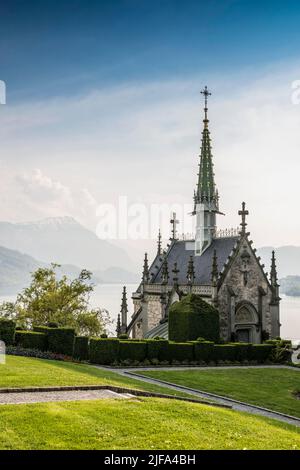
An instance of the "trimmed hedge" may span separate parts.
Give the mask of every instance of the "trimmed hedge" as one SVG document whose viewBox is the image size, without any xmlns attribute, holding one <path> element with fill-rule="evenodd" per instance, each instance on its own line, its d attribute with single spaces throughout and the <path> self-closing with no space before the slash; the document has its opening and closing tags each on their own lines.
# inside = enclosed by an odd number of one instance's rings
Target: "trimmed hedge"
<svg viewBox="0 0 300 470">
<path fill-rule="evenodd" d="M 119 360 L 119 351 L 120 341 L 116 338 L 100 339 L 102 338 L 90 338 L 89 351 L 90 362 L 98 364 L 108 365 L 113 363 Z"/>
<path fill-rule="evenodd" d="M 147 359 L 151 360 L 155 359 L 159 361 L 167 360 L 164 358 L 168 357 L 168 340 L 162 339 L 150 339 L 148 340 L 147 341 Z"/>
<path fill-rule="evenodd" d="M 48 332 L 50 328 L 51 327 L 45 326 L 35 326 L 34 324 L 33 329 L 34 332 L 39 332 L 43 333 L 48 334 Z"/>
<path fill-rule="evenodd" d="M 89 358 L 89 338 L 85 336 L 77 336 L 75 337 L 74 346 L 73 357 L 79 360 L 88 360 Z"/>
<path fill-rule="evenodd" d="M 179 343 L 169 342 L 168 347 L 168 356 L 167 360 L 170 362 L 175 361 L 183 362 L 184 361 L 193 361 L 194 359 L 194 348 L 193 344 L 189 343 Z"/>
<path fill-rule="evenodd" d="M 258 362 L 265 362 L 270 356 L 274 346 L 269 344 L 253 344 L 250 349 L 250 360 L 254 360 Z"/>
<path fill-rule="evenodd" d="M 172 341 L 181 342 L 195 340 L 199 337 L 202 337 L 207 340 L 217 342 L 219 339 L 219 311 L 203 300 L 199 295 L 194 294 L 190 294 L 183 297 L 183 299 L 173 304 L 169 311 L 169 318 L 168 322 L 169 334 L 169 340 Z"/>
<path fill-rule="evenodd" d="M 212 356 L 212 360 L 217 361 L 229 361 L 233 362 L 236 360 L 236 356 L 237 348 L 234 344 L 215 344 L 213 347 Z"/>
<path fill-rule="evenodd" d="M 43 333 L 31 331 L 22 331 L 18 330 L 15 334 L 15 341 L 16 345 L 25 348 L 33 349 L 41 351 L 46 351 L 47 349 L 47 335 Z"/>
<path fill-rule="evenodd" d="M 235 346 L 235 360 L 241 362 L 242 362 L 249 359 L 251 356 L 251 350 L 252 344 L 250 343 L 233 343 Z"/>
<path fill-rule="evenodd" d="M 0 340 L 4 342 L 6 346 L 11 345 L 14 343 L 15 334 L 15 330 L 16 326 L 14 321 L 6 319 L 0 318 Z"/>
<path fill-rule="evenodd" d="M 75 330 L 72 328 L 47 328 L 48 342 L 48 349 L 50 352 L 54 352 L 59 354 L 63 354 L 68 356 L 72 356 L 73 354 L 75 335 Z"/>
<path fill-rule="evenodd" d="M 194 342 L 194 352 L 195 360 L 198 361 L 208 362 L 212 359 L 212 355 L 214 346 L 213 342 L 206 341 L 202 341 L 200 342 Z"/>
<path fill-rule="evenodd" d="M 122 340 L 119 344 L 119 360 L 123 361 L 124 360 L 138 361 L 141 362 L 145 360 L 147 356 L 147 343 L 144 341 L 136 341 L 132 340 L 126 341 L 127 340 Z"/>
</svg>

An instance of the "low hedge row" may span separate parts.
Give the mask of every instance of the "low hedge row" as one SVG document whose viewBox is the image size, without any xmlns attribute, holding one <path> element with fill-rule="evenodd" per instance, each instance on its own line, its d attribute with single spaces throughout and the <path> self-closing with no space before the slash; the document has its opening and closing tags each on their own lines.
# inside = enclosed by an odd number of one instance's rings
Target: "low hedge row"
<svg viewBox="0 0 300 470">
<path fill-rule="evenodd" d="M 82 360 L 88 360 L 89 358 L 89 338 L 87 337 L 81 336 L 77 336 L 75 337 L 74 346 L 73 356 L 75 359 Z"/>
<path fill-rule="evenodd" d="M 14 321 L 0 318 L 0 340 L 4 342 L 6 346 L 11 345 L 14 343 L 15 333 L 15 328 L 16 326 Z"/>
<path fill-rule="evenodd" d="M 20 347 L 25 348 L 33 349 L 41 351 L 46 351 L 47 349 L 47 336 L 45 333 L 30 331 L 25 331 L 17 330 L 15 334 L 15 344 Z"/>
<path fill-rule="evenodd" d="M 175 362 L 209 362 L 228 361 L 233 362 L 237 361 L 241 362 L 245 360 L 262 363 L 268 360 L 270 356 L 274 346 L 269 344 L 264 344 L 256 345 L 239 343 L 223 344 L 215 344 L 209 341 L 178 343 L 165 340 L 120 340 L 116 338 L 110 338 L 106 339 L 98 338 L 91 338 L 89 352 L 90 362 L 107 365 L 126 360 L 142 362 L 145 360 L 157 360 L 161 362 L 165 361 L 170 363 Z"/>
</svg>

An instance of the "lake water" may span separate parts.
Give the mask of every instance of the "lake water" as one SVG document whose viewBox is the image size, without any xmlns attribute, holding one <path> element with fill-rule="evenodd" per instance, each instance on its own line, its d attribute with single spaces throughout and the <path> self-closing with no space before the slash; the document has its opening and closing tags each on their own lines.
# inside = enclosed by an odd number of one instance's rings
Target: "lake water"
<svg viewBox="0 0 300 470">
<path fill-rule="evenodd" d="M 280 316 L 282 326 L 281 327 L 281 337 L 288 339 L 300 341 L 300 297 L 289 297 L 281 294 L 282 299 Z M 91 305 L 94 307 L 100 307 L 108 310 L 112 319 L 116 322 L 117 316 L 120 311 L 121 300 L 123 285 L 115 284 L 102 284 L 96 286 L 91 298 Z M 128 307 L 129 311 L 128 318 L 130 318 L 133 312 L 133 305 L 131 299 L 131 295 L 136 289 L 138 285 L 136 284 L 126 284 L 127 291 Z M 14 300 L 14 297 L 0 297 L 0 301 L 5 300 Z M 112 331 L 115 329 L 115 325 L 112 329 Z"/>
</svg>

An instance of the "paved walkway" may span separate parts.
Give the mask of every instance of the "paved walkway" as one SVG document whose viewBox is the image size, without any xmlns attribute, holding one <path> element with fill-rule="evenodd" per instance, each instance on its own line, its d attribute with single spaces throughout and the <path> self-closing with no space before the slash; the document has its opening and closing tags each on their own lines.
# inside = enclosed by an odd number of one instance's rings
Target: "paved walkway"
<svg viewBox="0 0 300 470">
<path fill-rule="evenodd" d="M 16 393 L 12 392 L 0 394 L 0 405 L 11 404 L 17 404 L 36 403 L 47 402 L 68 401 L 87 400 L 110 399 L 122 399 L 137 398 L 132 395 L 127 393 L 119 393 L 109 390 L 104 389 L 102 390 L 76 390 L 33 392 L 28 392 Z"/>
<path fill-rule="evenodd" d="M 156 367 L 148 367 L 135 369 L 129 368 L 115 369 L 117 368 L 109 368 L 109 370 L 124 376 L 128 376 L 141 381 L 166 387 L 170 389 L 188 393 L 201 399 L 206 399 L 222 405 L 230 406 L 233 410 L 245 412 L 277 420 L 300 427 L 300 419 L 295 417 L 254 405 L 211 393 L 194 389 L 180 385 L 176 385 L 162 380 L 150 378 L 142 375 L 143 370 L 165 370 L 169 371 L 180 370 L 191 370 L 191 367 L 186 367 L 160 367 L 159 369 Z M 218 367 L 217 369 L 240 368 L 285 368 L 300 372 L 300 369 L 287 366 L 278 365 L 278 366 L 231 366 Z M 193 367 L 194 370 L 199 370 L 216 369 L 216 367 Z M 107 370 L 108 368 L 104 368 L 100 366 L 94 366 Z"/>
</svg>

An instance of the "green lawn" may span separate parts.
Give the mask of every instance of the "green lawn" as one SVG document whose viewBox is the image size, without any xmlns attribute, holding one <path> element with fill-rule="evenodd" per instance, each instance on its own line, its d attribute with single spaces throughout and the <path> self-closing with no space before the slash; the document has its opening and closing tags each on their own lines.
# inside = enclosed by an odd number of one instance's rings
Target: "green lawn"
<svg viewBox="0 0 300 470">
<path fill-rule="evenodd" d="M 149 398 L 143 399 L 129 401 L 113 400 L 105 400 L 77 402 L 65 402 L 19 405 L 5 405 L 0 407 L 1 436 L 0 449 L 154 449 L 295 449 L 300 450 L 300 429 L 276 421 L 201 404 Z"/>
<path fill-rule="evenodd" d="M 191 396 L 186 393 L 176 392 L 165 387 L 149 384 L 133 379 L 122 376 L 104 369 L 99 369 L 93 366 L 60 361 L 47 360 L 34 358 L 28 358 L 8 355 L 6 358 L 6 364 L 0 364 L 0 388 L 30 387 L 37 386 L 59 386 L 82 385 L 99 385 L 106 384 L 156 392 L 179 396 Z"/>
<path fill-rule="evenodd" d="M 300 400 L 293 395 L 293 391 L 300 390 L 300 371 L 288 369 L 262 368 L 264 369 L 218 369 L 214 370 L 166 371 L 159 370 L 155 371 L 142 371 L 143 375 L 163 380 L 177 384 L 234 398 L 245 402 L 254 404 L 295 416 L 300 417 Z"/>
</svg>

